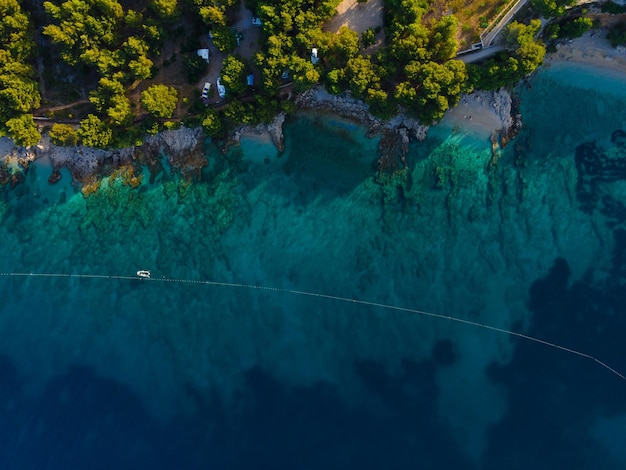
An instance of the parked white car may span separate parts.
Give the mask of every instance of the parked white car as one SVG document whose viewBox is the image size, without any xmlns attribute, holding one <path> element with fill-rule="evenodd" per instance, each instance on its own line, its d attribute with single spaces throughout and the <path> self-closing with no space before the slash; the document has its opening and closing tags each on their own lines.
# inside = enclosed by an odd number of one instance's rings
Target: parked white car
<svg viewBox="0 0 626 470">
<path fill-rule="evenodd" d="M 218 94 L 221 98 L 225 98 L 226 94 L 226 90 L 225 86 L 221 83 L 221 79 L 219 77 L 217 80 L 217 86 Z"/>
<path fill-rule="evenodd" d="M 202 94 L 201 95 L 202 99 L 208 99 L 208 97 L 211 87 L 211 83 L 207 82 L 206 81 L 202 90 Z"/>
</svg>

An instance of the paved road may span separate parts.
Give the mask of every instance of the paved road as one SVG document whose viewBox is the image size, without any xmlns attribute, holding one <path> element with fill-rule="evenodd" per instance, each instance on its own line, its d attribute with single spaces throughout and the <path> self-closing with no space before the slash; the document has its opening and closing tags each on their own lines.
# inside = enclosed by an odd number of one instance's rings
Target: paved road
<svg viewBox="0 0 626 470">
<path fill-rule="evenodd" d="M 517 12 L 526 4 L 527 0 L 516 0 L 512 8 L 508 10 L 506 14 L 500 19 L 498 21 L 497 25 L 486 34 L 483 38 L 481 34 L 481 40 L 484 47 L 489 47 L 492 43 L 495 38 L 499 33 L 510 21 Z"/>
<path fill-rule="evenodd" d="M 504 50 L 504 47 L 500 45 L 496 45 L 494 46 L 478 50 L 476 52 L 468 53 L 461 55 L 456 58 L 460 60 L 467 64 L 481 61 L 490 58 L 498 52 Z"/>
</svg>

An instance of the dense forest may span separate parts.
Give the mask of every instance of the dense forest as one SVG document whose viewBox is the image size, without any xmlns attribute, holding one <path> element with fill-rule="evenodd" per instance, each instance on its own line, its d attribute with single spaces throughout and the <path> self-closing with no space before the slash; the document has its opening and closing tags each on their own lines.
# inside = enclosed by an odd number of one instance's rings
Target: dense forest
<svg viewBox="0 0 626 470">
<path fill-rule="evenodd" d="M 384 0 L 383 27 L 371 28 L 359 34 L 344 26 L 334 33 L 324 29 L 341 0 L 245 0 L 245 5 L 258 19 L 259 36 L 253 56 L 245 58 L 236 52 L 243 36 L 234 26 L 241 12 L 240 0 L 151 0 L 146 3 L 123 0 L 52 0 L 39 3 L 35 0 L 0 0 L 2 16 L 0 34 L 0 134 L 12 137 L 18 145 L 34 145 L 41 138 L 32 113 L 46 118 L 51 139 L 57 144 L 102 147 L 137 145 L 145 134 L 184 125 L 201 126 L 209 136 L 223 136 L 236 124 L 269 122 L 277 112 L 293 110 L 292 96 L 321 82 L 330 93 L 348 92 L 365 101 L 373 114 L 386 119 L 401 110 L 428 125 L 441 119 L 445 111 L 458 103 L 461 94 L 476 88 L 491 89 L 512 84 L 532 71 L 543 61 L 545 46 L 537 37 L 539 21 L 512 22 L 501 36 L 505 50 L 480 65 L 467 65 L 456 58 L 460 25 L 454 13 L 439 11 L 434 0 Z M 209 99 L 200 97 L 200 90 L 210 67 L 218 67 L 220 80 L 226 91 L 224 99 L 214 99 L 215 82 Z M 572 0 L 532 0 L 535 10 L 544 14 L 561 15 Z M 550 28 L 553 38 L 592 27 L 584 17 Z M 210 46 L 223 55 L 209 64 L 195 53 L 210 34 Z M 245 78 L 251 74 L 257 78 L 254 86 L 249 86 Z M 184 83 L 176 81 L 184 74 Z M 378 40 L 379 47 L 369 47 Z"/>
<path fill-rule="evenodd" d="M 40 96 L 38 84 L 35 80 L 35 72 L 33 67 L 36 48 L 32 37 L 33 29 L 29 16 L 25 13 L 17 0 L 0 0 L 0 134 L 7 134 L 14 138 L 16 144 L 26 146 L 33 145 L 39 141 L 40 136 L 30 111 L 40 106 Z"/>
</svg>

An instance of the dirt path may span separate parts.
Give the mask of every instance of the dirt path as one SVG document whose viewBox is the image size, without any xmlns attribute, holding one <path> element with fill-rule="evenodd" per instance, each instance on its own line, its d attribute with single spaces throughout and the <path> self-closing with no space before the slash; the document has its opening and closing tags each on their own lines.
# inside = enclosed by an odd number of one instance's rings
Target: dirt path
<svg viewBox="0 0 626 470">
<path fill-rule="evenodd" d="M 49 112 L 53 112 L 70 108 L 82 104 L 87 104 L 91 102 L 87 99 L 81 99 L 74 102 L 56 106 L 48 107 L 42 107 L 36 110 L 37 115 L 43 115 Z"/>
<path fill-rule="evenodd" d="M 375 28 L 378 26 L 382 27 L 383 23 L 383 0 L 370 0 L 366 3 L 358 3 L 357 0 L 343 0 L 337 8 L 337 15 L 333 17 L 330 21 L 326 23 L 323 29 L 330 32 L 337 32 L 341 26 L 346 26 L 360 34 L 368 28 Z"/>
</svg>

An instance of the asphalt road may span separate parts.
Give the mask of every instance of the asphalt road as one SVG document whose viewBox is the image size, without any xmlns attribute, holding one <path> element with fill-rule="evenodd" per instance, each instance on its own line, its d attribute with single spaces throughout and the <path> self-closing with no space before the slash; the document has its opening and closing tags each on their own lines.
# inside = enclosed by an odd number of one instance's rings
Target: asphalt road
<svg viewBox="0 0 626 470">
<path fill-rule="evenodd" d="M 491 57 L 500 51 L 504 50 L 504 47 L 500 45 L 496 45 L 483 49 L 478 50 L 475 52 L 467 53 L 457 57 L 457 58 L 465 63 L 473 63 L 482 61 Z"/>
</svg>

